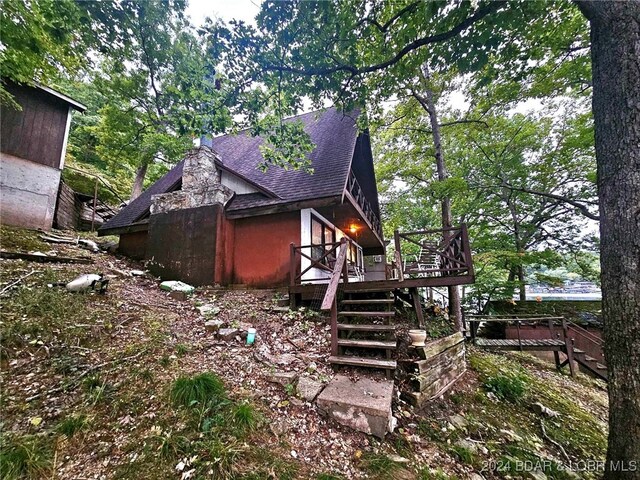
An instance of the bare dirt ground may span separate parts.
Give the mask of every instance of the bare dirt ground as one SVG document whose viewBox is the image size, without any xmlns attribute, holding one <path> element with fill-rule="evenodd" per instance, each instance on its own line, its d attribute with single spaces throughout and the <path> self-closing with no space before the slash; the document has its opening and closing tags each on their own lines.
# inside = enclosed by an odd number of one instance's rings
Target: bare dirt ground
<svg viewBox="0 0 640 480">
<path fill-rule="evenodd" d="M 597 478 L 597 472 L 579 477 L 554 466 L 535 477 L 513 470 L 499 472 L 494 462 L 502 460 L 511 468 L 519 460 L 548 459 L 556 465 L 590 456 L 603 457 L 607 408 L 604 384 L 586 377 L 570 379 L 530 356 L 518 354 L 499 356 L 470 351 L 470 368 L 455 388 L 419 412 L 396 399 L 393 410 L 400 427 L 383 442 L 346 428 L 321 416 L 315 405 L 298 397 L 294 388 L 270 381 L 274 373 L 289 371 L 325 383 L 335 374 L 326 363 L 329 353 L 327 319 L 307 310 L 283 311 L 275 308 L 278 292 L 200 289 L 186 300 L 175 299 L 159 288 L 158 278 L 129 274 L 143 265 L 108 253 L 91 253 L 76 246 L 44 243 L 34 232 L 2 228 L 2 250 L 42 251 L 67 256 L 89 256 L 95 263 L 87 265 L 0 260 L 0 290 L 29 273 L 33 273 L 2 294 L 1 319 L 2 344 L 1 409 L 4 452 L 32 452 L 41 466 L 28 464 L 13 477 L 77 479 L 116 478 L 314 478 L 327 480 L 334 478 Z M 251 404 L 260 419 L 248 434 L 232 434 L 220 427 L 213 440 L 200 419 L 194 424 L 193 415 L 173 406 L 168 395 L 177 377 L 191 377 L 203 372 L 213 372 L 223 380 L 231 402 Z M 111 279 L 106 295 L 70 293 L 59 287 L 46 287 L 51 282 L 66 282 L 83 273 L 102 273 Z M 224 340 L 205 330 L 205 320 L 215 318 L 232 328 L 256 327 L 259 336 L 251 347 L 239 335 Z M 546 438 L 530 405 L 538 401 L 559 412 L 559 418 L 546 420 Z M 204 319 L 197 307 L 212 304 L 220 311 Z M 524 393 L 518 395 L 518 381 L 524 384 Z"/>
</svg>

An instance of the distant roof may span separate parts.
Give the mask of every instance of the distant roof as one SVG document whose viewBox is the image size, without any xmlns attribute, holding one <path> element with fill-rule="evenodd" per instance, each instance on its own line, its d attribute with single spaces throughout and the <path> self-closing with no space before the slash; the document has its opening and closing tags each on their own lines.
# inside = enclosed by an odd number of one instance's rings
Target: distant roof
<svg viewBox="0 0 640 480">
<path fill-rule="evenodd" d="M 36 84 L 35 87 L 40 89 L 62 100 L 67 103 L 75 109 L 81 112 L 85 111 L 87 107 L 84 105 L 78 102 L 72 98 L 57 91 L 49 87 L 43 86 L 45 85 Z"/>
<path fill-rule="evenodd" d="M 258 167 L 263 160 L 259 147 L 263 141 L 261 137 L 252 137 L 246 130 L 236 135 L 226 135 L 204 140 L 202 144 L 211 148 L 218 154 L 223 168 L 261 188 L 266 193 L 256 193 L 236 195 L 227 206 L 228 212 L 237 212 L 247 209 L 343 195 L 358 135 L 358 129 L 356 122 L 359 112 L 345 114 L 333 108 L 292 117 L 286 121 L 301 121 L 315 146 L 310 155 L 313 174 L 300 170 L 295 170 L 272 166 L 264 173 Z M 152 195 L 168 192 L 175 188 L 181 180 L 183 162 L 180 162 L 163 177 L 152 185 L 137 198 L 99 229 L 103 232 L 107 230 L 126 227 L 142 219 L 149 211 Z"/>
</svg>

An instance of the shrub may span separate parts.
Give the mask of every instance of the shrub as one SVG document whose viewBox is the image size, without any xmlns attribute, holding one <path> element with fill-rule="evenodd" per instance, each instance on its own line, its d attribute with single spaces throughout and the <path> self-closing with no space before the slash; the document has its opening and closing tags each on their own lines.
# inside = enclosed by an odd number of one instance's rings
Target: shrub
<svg viewBox="0 0 640 480">
<path fill-rule="evenodd" d="M 177 406 L 191 407 L 197 404 L 203 405 L 207 405 L 219 402 L 225 398 L 225 390 L 224 385 L 221 379 L 213 373 L 206 372 L 192 377 L 179 377 L 173 384 L 170 395 L 172 403 Z"/>
<path fill-rule="evenodd" d="M 512 373 L 506 374 L 502 373 L 498 373 L 488 377 L 485 381 L 483 385 L 486 389 L 492 392 L 500 399 L 509 401 L 516 403 L 524 397 L 527 389 L 526 382 L 526 377 L 518 373 Z"/>
</svg>

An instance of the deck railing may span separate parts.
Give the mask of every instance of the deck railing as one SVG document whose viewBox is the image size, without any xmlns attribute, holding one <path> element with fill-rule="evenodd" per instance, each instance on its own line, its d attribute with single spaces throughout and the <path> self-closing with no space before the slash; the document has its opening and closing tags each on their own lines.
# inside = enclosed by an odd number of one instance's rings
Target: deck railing
<svg viewBox="0 0 640 480">
<path fill-rule="evenodd" d="M 372 227 L 372 228 L 382 240 L 383 236 L 381 223 L 371 204 L 365 195 L 352 170 L 349 173 L 347 184 L 347 190 L 354 199 L 364 214 L 366 218 Z"/>
<path fill-rule="evenodd" d="M 441 229 L 424 230 L 400 233 L 397 229 L 394 233 L 395 253 L 395 272 L 398 279 L 403 281 L 407 276 L 426 277 L 436 277 L 460 275 L 473 275 L 473 266 L 466 224 L 460 226 Z"/>
</svg>

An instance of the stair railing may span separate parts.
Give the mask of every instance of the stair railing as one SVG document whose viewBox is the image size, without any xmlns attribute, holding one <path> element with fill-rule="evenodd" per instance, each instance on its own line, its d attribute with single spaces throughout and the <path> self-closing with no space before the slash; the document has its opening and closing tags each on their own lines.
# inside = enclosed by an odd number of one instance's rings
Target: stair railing
<svg viewBox="0 0 640 480">
<path fill-rule="evenodd" d="M 347 284 L 349 278 L 348 273 L 347 262 L 348 240 L 343 237 L 340 243 L 340 248 L 326 292 L 321 306 L 321 310 L 330 310 L 331 334 L 331 354 L 334 356 L 338 354 L 338 346 L 337 309 L 337 296 L 338 286 L 342 277 Z"/>
<path fill-rule="evenodd" d="M 598 360 L 604 363 L 605 361 L 604 353 L 603 348 L 603 341 L 598 337 L 592 333 L 580 326 L 573 322 L 567 321 L 567 334 L 571 329 L 571 332 L 580 336 L 584 339 L 589 343 L 593 344 L 597 347 L 599 356 L 600 357 Z M 575 338 L 572 338 L 572 341 L 575 341 Z"/>
</svg>

